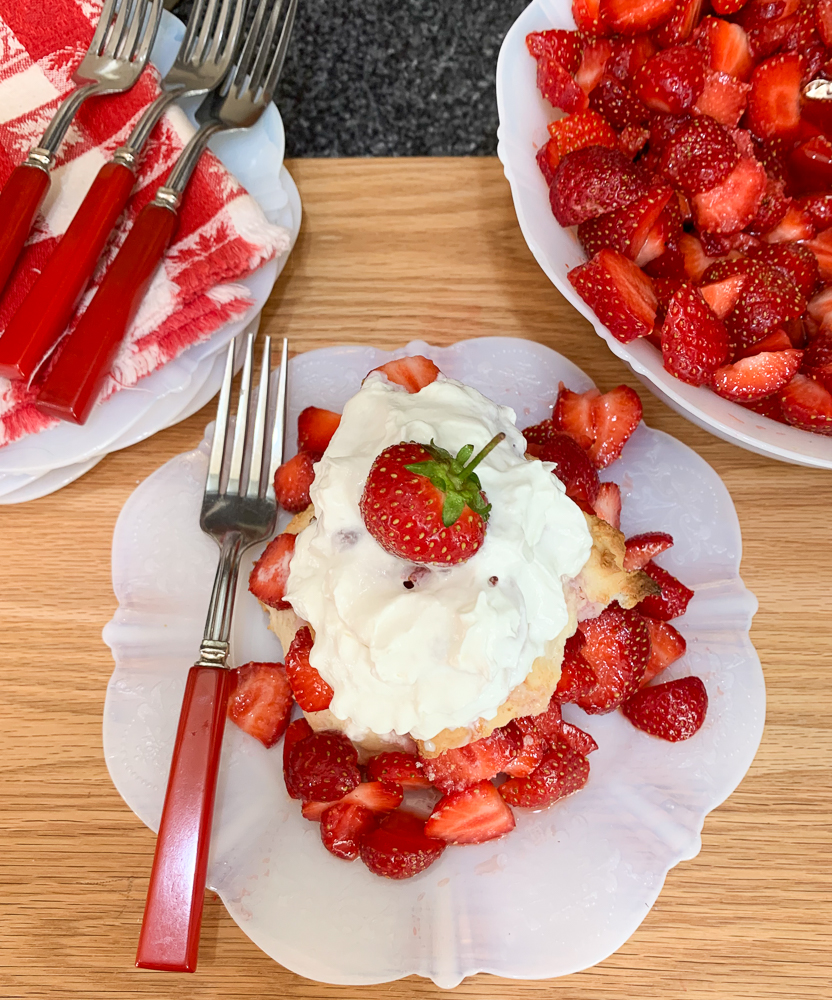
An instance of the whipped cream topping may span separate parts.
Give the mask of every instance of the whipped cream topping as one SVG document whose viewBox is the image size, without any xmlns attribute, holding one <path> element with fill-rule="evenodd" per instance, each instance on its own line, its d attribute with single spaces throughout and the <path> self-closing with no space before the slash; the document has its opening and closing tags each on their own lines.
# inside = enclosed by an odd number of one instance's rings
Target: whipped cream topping
<svg viewBox="0 0 832 1000">
<path fill-rule="evenodd" d="M 525 679 L 536 659 L 569 622 L 563 584 L 578 575 L 590 554 L 591 536 L 580 508 L 566 495 L 550 464 L 524 459 L 525 444 L 512 409 L 495 404 L 476 390 L 443 376 L 414 395 L 374 373 L 345 407 L 340 425 L 316 469 L 311 495 L 317 518 L 299 535 L 291 562 L 286 598 L 316 632 L 310 662 L 335 691 L 330 709 L 337 718 L 351 721 L 350 735 L 395 733 L 429 741 L 441 731 L 493 718 L 511 690 Z M 371 465 L 384 448 L 402 441 L 434 442 L 455 454 L 468 443 L 477 451 L 501 430 L 507 436 L 476 469 L 492 508 L 483 545 L 469 561 L 451 567 L 417 566 L 383 550 L 365 528 L 358 506 Z"/>
</svg>

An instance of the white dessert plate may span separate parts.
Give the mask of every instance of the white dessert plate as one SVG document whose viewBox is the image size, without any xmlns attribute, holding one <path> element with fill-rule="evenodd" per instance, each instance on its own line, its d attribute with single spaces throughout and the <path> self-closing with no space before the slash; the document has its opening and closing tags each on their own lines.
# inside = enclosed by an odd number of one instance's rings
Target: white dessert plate
<svg viewBox="0 0 832 1000">
<path fill-rule="evenodd" d="M 588 319 L 615 355 L 627 363 L 639 380 L 677 412 L 719 437 L 756 453 L 791 463 L 832 469 L 832 439 L 778 423 L 719 397 L 704 387 L 697 387 L 681 382 L 664 369 L 660 352 L 643 338 L 624 345 L 614 338 L 567 280 L 567 272 L 587 259 L 572 228 L 561 228 L 551 212 L 547 185 L 536 163 L 535 154 L 548 138 L 547 124 L 560 114 L 537 91 L 535 62 L 524 44 L 527 33 L 552 28 L 575 29 L 570 0 L 532 0 L 507 33 L 497 61 L 496 86 L 499 117 L 498 154 L 509 182 L 521 231 L 538 264 L 565 298 Z"/>
<path fill-rule="evenodd" d="M 676 623 L 688 641 L 688 654 L 668 670 L 668 677 L 697 674 L 707 686 L 711 706 L 703 729 L 687 742 L 672 745 L 635 730 L 620 713 L 590 717 L 568 705 L 564 714 L 592 733 L 601 748 L 592 755 L 590 781 L 582 791 L 539 814 L 517 810 L 517 829 L 505 839 L 476 846 L 452 847 L 422 875 L 399 883 L 376 877 L 359 862 L 348 864 L 331 856 L 320 843 L 319 826 L 302 819 L 298 803 L 287 796 L 282 777 L 282 746 L 268 750 L 231 724 L 226 731 L 207 879 L 245 933 L 278 963 L 310 979 L 337 984 L 372 984 L 419 974 L 448 989 L 480 970 L 519 980 L 560 976 L 594 965 L 613 953 L 642 922 L 671 867 L 698 854 L 704 817 L 735 789 L 751 762 L 762 734 L 765 696 L 762 669 L 747 633 L 758 603 L 739 578 L 741 534 L 730 496 L 716 473 L 690 449 L 664 433 L 641 426 L 607 474 L 623 488 L 623 528 L 627 534 L 649 529 L 671 531 L 677 543 L 660 561 L 697 590 L 686 615 Z M 197 652 L 217 557 L 216 545 L 198 530 L 198 517 L 207 461 L 207 442 L 170 461 L 138 486 L 120 514 L 113 540 L 113 585 L 120 607 L 103 632 L 116 663 L 106 696 L 103 733 L 105 757 L 115 786 L 141 820 L 157 830 L 186 673 Z M 340 410 L 369 370 L 396 355 L 427 353 L 445 373 L 514 408 L 522 427 L 548 416 L 560 380 L 578 391 L 591 387 L 591 379 L 563 357 L 537 343 L 505 338 L 481 338 L 438 349 L 418 341 L 393 354 L 367 347 L 327 348 L 294 357 L 290 370 L 290 428 L 302 408 L 312 404 Z M 282 659 L 281 650 L 246 582 L 255 549 L 242 570 L 232 640 L 232 663 Z"/>
</svg>

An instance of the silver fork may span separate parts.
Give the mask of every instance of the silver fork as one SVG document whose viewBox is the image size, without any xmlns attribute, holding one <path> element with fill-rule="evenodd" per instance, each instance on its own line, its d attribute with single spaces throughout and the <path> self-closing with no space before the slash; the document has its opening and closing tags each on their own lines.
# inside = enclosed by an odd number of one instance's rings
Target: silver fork
<svg viewBox="0 0 832 1000">
<path fill-rule="evenodd" d="M 196 967 L 214 797 L 229 692 L 228 651 L 233 607 L 241 556 L 248 547 L 269 537 L 274 532 L 277 508 L 273 488 L 274 473 L 283 456 L 286 406 L 288 343 L 284 338 L 277 386 L 270 377 L 270 338 L 266 337 L 256 399 L 252 398 L 252 365 L 254 334 L 248 335 L 236 419 L 230 428 L 231 390 L 234 362 L 234 343 L 230 344 L 219 402 L 200 519 L 201 529 L 216 540 L 221 550 L 198 660 L 189 672 L 178 727 L 136 959 L 138 967 L 170 971 L 194 971 Z"/>
<path fill-rule="evenodd" d="M 270 102 L 286 57 L 298 0 L 259 0 L 247 40 L 219 88 L 207 94 L 196 113 L 200 127 L 184 148 L 165 184 L 159 187 L 153 200 L 141 210 L 128 236 L 74 330 L 67 337 L 61 352 L 39 387 L 37 405 L 41 412 L 82 425 L 96 401 L 121 343 L 176 229 L 178 206 L 193 171 L 211 136 L 220 131 L 248 128 L 256 123 Z"/>
<path fill-rule="evenodd" d="M 162 9 L 162 0 L 105 0 L 95 32 L 85 55 L 72 77 L 77 87 L 62 103 L 37 146 L 31 149 L 25 161 L 13 171 L 0 196 L 0 293 L 4 287 L 29 233 L 37 211 L 49 187 L 51 170 L 57 150 L 79 108 L 90 97 L 122 92 L 133 86 L 146 64 L 157 30 Z"/>
<path fill-rule="evenodd" d="M 68 325 L 98 262 L 99 257 L 129 198 L 134 185 L 136 165 L 142 149 L 159 118 L 174 100 L 189 95 L 204 93 L 221 83 L 234 57 L 246 0 L 197 0 L 174 64 L 161 83 L 162 93 L 147 107 L 124 145 L 116 150 L 111 161 L 102 167 L 64 235 L 25 298 L 10 320 L 0 342 L 0 374 L 28 382 L 55 346 Z"/>
</svg>

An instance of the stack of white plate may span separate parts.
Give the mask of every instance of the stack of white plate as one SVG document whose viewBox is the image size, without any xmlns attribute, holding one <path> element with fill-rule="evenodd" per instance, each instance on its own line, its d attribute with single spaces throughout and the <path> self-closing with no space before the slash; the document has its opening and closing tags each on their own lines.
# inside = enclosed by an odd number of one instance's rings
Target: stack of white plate
<svg viewBox="0 0 832 1000">
<path fill-rule="evenodd" d="M 256 329 L 259 315 L 288 256 L 288 251 L 240 282 L 250 288 L 253 304 L 241 319 L 223 326 L 208 340 L 194 346 L 132 388 L 121 390 L 96 408 L 85 426 L 64 423 L 35 435 L 30 435 L 0 449 L 0 504 L 17 503 L 47 495 L 80 477 L 109 453 L 131 445 L 182 420 L 203 407 L 219 390 L 224 364 L 224 350 L 229 340 L 248 328 Z M 256 200 L 270 222 L 284 226 L 291 234 L 290 251 L 296 239 L 301 223 L 301 204 L 296 186 L 283 164 L 285 142 L 282 121 L 276 107 L 271 104 L 256 126 L 248 130 L 213 137 L 210 148 Z M 174 16 L 165 13 L 151 59 L 163 74 L 172 63 L 185 28 Z M 188 108 L 193 112 L 200 101 L 195 99 Z"/>
</svg>

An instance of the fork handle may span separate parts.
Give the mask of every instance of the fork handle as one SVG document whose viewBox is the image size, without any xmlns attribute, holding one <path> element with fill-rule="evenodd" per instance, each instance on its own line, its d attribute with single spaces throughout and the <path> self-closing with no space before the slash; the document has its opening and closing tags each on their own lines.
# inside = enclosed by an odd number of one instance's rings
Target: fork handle
<svg viewBox="0 0 832 1000">
<path fill-rule="evenodd" d="M 12 317 L 0 341 L 0 374 L 28 382 L 43 360 L 56 344 L 68 325 L 115 224 L 127 203 L 136 178 L 128 167 L 116 162 L 109 162 L 102 167 L 69 226 L 29 292 Z"/>
<path fill-rule="evenodd" d="M 157 841 L 136 960 L 137 967 L 168 971 L 192 972 L 196 970 L 210 836 L 217 776 L 230 686 L 230 673 L 226 668 L 198 665 L 189 670 Z"/>
<path fill-rule="evenodd" d="M 36 405 L 43 413 L 78 424 L 85 422 L 100 393 L 127 330 L 136 313 L 176 229 L 178 217 L 173 209 L 151 202 L 139 214 L 128 236 L 75 329 L 67 337 L 54 364 L 38 389 Z"/>
<path fill-rule="evenodd" d="M 45 168 L 24 163 L 17 166 L 12 172 L 0 195 L 0 294 L 4 289 L 31 230 L 35 217 L 49 187 L 51 178 Z"/>
</svg>

